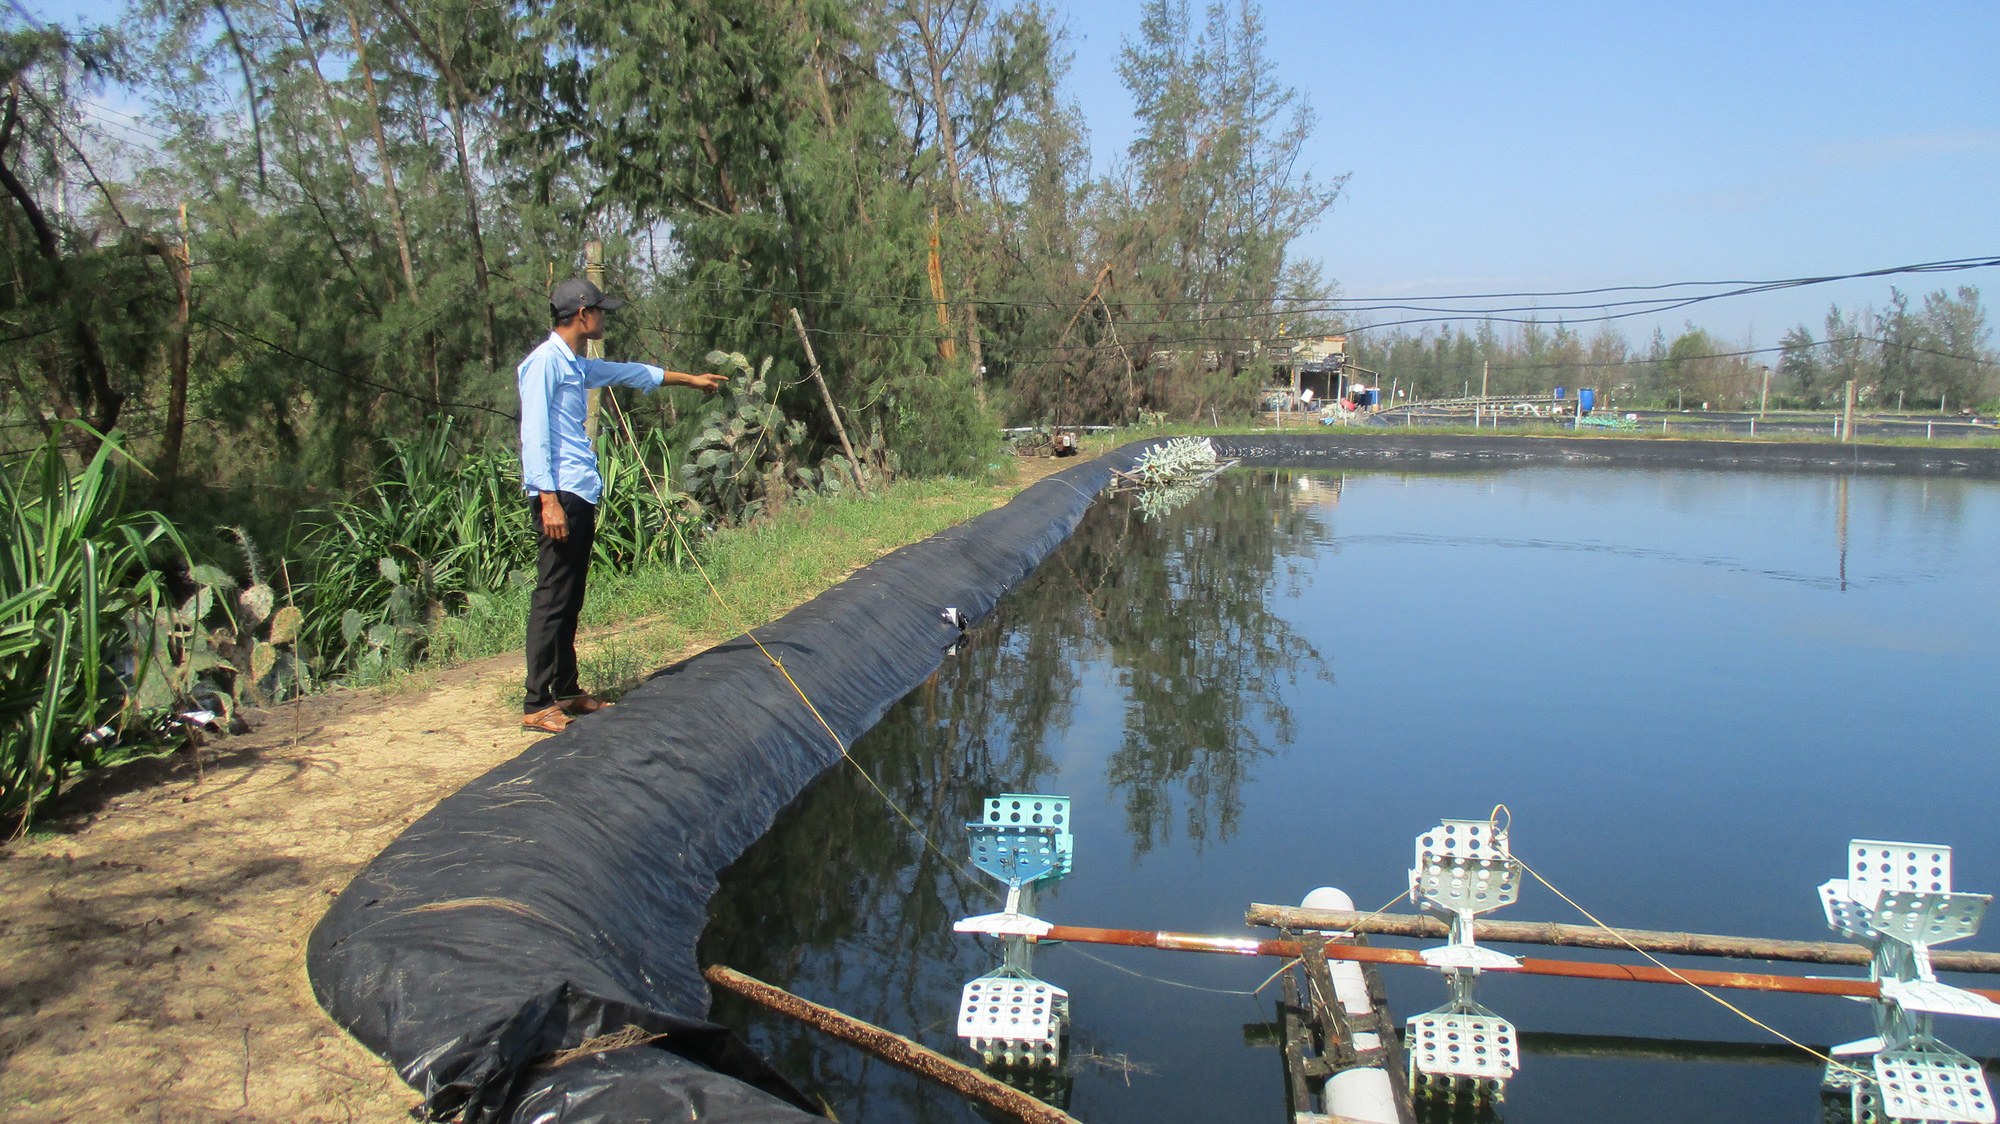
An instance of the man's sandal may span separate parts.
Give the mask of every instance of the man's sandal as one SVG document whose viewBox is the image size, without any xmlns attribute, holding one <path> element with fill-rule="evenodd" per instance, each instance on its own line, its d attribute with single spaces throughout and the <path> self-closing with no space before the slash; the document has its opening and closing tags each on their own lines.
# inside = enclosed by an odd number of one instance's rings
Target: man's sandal
<svg viewBox="0 0 2000 1124">
<path fill-rule="evenodd" d="M 596 698 L 588 693 L 585 693 L 570 699 L 564 700 L 560 705 L 560 709 L 572 715 L 590 714 L 613 705 L 612 703 Z"/>
<path fill-rule="evenodd" d="M 526 714 L 522 720 L 522 727 L 531 731 L 553 733 L 562 732 L 571 720 L 561 704 Z"/>
</svg>

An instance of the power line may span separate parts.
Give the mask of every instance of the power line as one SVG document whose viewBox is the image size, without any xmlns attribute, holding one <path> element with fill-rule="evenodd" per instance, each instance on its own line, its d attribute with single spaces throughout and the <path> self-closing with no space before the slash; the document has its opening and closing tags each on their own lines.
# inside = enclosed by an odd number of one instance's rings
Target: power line
<svg viewBox="0 0 2000 1124">
<path fill-rule="evenodd" d="M 1209 308 L 1232 305 L 1289 303 L 1292 307 L 1259 309 L 1233 316 L 1181 318 L 1169 321 L 1120 321 L 1127 325 L 1170 324 L 1244 318 L 1389 311 L 1427 311 L 1445 313 L 1452 319 L 1481 319 L 1492 313 L 1580 310 L 1646 305 L 1662 306 L 1650 311 L 1668 311 L 1711 300 L 1871 277 L 1949 272 L 2000 266 L 2000 254 L 1915 263 L 1847 273 L 1767 280 L 1717 281 L 1679 281 L 1655 284 L 1610 286 L 1591 289 L 1449 294 L 1393 297 L 1329 297 L 1322 295 L 1276 295 L 1269 297 L 1110 302 L 1121 308 Z M 747 285 L 701 284 L 682 287 L 688 290 L 753 293 L 793 300 L 835 300 L 858 303 L 933 305 L 936 301 L 929 294 L 876 294 L 834 289 L 778 289 Z M 1418 302 L 1471 302 L 1651 292 L 1691 288 L 1725 288 L 1722 292 L 1552 306 L 1528 305 L 1483 309 L 1437 309 Z M 1070 312 L 1075 307 L 1050 300 L 1028 301 L 983 298 L 946 302 L 988 308 Z M 1363 325 L 1358 330 L 1389 325 Z"/>
<path fill-rule="evenodd" d="M 1858 334 L 1814 342 L 1803 346 L 1780 345 L 1725 352 L 1694 355 L 1631 356 L 1620 360 L 1586 360 L 1529 364 L 1494 365 L 1489 368 L 1495 371 L 1584 369 L 1654 365 L 1665 363 L 1730 358 L 1778 352 L 1805 351 L 1852 342 L 1871 342 L 1880 346 L 1915 351 L 1983 366 L 1997 366 L 1993 360 L 1942 351 L 1878 337 Z"/>
<path fill-rule="evenodd" d="M 828 339 L 851 338 L 926 342 L 941 338 L 934 329 L 883 332 L 864 329 L 813 327 L 810 334 Z M 1130 352 L 1114 343 L 1081 343 L 1064 345 L 1014 344 L 989 344 L 996 352 L 1003 355 L 1052 353 L 1069 354 Z M 1843 342 L 1866 341 L 1983 366 L 1996 366 L 1992 360 L 1933 349 L 1872 336 L 1858 335 L 1812 343 L 1815 348 Z M 1210 335 L 1202 336 L 1178 336 L 1146 354 L 1187 345 L 1269 344 L 1271 340 L 1266 336 Z M 1647 357 L 1634 356 L 1623 360 L 1512 364 L 1494 370 L 1562 369 L 1624 366 L 1662 361 Z M 1678 357 L 1683 360 L 1726 358 L 1791 350 L 1783 345 L 1727 352 Z M 684 310 L 680 315 L 725 324 L 739 324 L 742 318 Z M 638 326 L 668 335 L 673 331 L 653 319 L 641 317 L 636 320 Z M 1413 320 L 1386 326 L 1433 322 L 1428 320 Z M 1540 323 L 1518 320 L 1513 323 Z"/>
<path fill-rule="evenodd" d="M 483 404 L 455 402 L 433 398 L 368 379 L 355 373 L 330 366 L 314 358 L 291 350 L 278 343 L 263 338 L 249 331 L 210 315 L 202 319 L 287 357 L 309 364 L 325 372 L 381 391 L 439 407 L 485 411 L 518 423 L 519 416 Z"/>
</svg>

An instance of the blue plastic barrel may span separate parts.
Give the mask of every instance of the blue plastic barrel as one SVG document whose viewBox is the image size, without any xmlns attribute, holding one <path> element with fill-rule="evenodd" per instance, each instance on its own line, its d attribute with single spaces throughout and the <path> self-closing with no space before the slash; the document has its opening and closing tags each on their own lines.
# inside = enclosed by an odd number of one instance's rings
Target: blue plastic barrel
<svg viewBox="0 0 2000 1124">
<path fill-rule="evenodd" d="M 1554 388 L 1553 398 L 1557 400 L 1563 400 L 1565 397 L 1565 387 L 1558 386 Z"/>
<path fill-rule="evenodd" d="M 1590 414 L 1594 407 L 1594 396 L 1595 392 L 1593 388 L 1581 388 L 1578 392 L 1579 409 L 1582 414 Z"/>
</svg>

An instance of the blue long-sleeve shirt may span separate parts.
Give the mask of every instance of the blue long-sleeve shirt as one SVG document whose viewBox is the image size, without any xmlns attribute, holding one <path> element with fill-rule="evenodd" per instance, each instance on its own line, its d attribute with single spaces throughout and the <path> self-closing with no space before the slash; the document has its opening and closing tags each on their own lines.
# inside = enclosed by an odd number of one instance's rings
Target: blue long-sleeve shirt
<svg viewBox="0 0 2000 1124">
<path fill-rule="evenodd" d="M 568 491 L 595 505 L 601 496 L 603 484 L 585 426 L 588 389 L 614 385 L 632 386 L 649 392 L 663 384 L 665 371 L 654 365 L 578 358 L 561 337 L 553 333 L 516 368 L 521 404 L 520 432 L 525 493 L 532 496 L 545 492 Z"/>
</svg>

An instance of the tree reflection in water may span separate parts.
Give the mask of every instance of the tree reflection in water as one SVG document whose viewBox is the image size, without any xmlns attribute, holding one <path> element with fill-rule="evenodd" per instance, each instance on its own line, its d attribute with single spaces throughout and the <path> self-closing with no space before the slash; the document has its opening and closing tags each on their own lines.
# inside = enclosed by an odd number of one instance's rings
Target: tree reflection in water
<svg viewBox="0 0 2000 1124">
<path fill-rule="evenodd" d="M 959 987 L 998 962 L 998 949 L 950 931 L 956 918 L 997 908 L 995 885 L 965 867 L 963 824 L 978 817 L 982 799 L 1004 791 L 1064 791 L 1057 764 L 1087 676 L 1114 681 L 1124 709 L 1122 740 L 1110 753 L 1080 753 L 1076 760 L 1103 761 L 1109 789 L 1122 801 L 1133 854 L 1144 854 L 1180 829 L 1197 848 L 1232 836 L 1254 764 L 1290 745 L 1296 724 L 1284 692 L 1300 673 L 1332 678 L 1319 653 L 1268 607 L 1272 598 L 1297 593 L 1290 561 L 1315 551 L 1328 535 L 1313 504 L 1299 502 L 1291 473 L 1238 472 L 1217 480 L 1210 495 L 1157 522 L 1142 522 L 1128 496 L 1097 503 L 1070 539 L 979 626 L 933 678 L 897 704 L 851 752 L 944 854 L 919 839 L 850 766 L 839 766 L 816 781 L 723 877 L 699 951 L 703 963 L 724 963 L 957 1055 L 954 1031 Z M 831 1104 L 842 1120 L 964 1120 L 967 1109 L 954 1095 L 899 1073 L 725 994 L 716 1000 L 715 1018 L 738 1028 L 788 1076 Z"/>
</svg>

